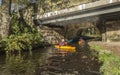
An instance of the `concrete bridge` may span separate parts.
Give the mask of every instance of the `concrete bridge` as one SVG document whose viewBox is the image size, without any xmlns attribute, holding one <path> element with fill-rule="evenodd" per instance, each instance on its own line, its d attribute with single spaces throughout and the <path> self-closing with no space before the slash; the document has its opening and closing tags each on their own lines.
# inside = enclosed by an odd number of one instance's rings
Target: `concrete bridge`
<svg viewBox="0 0 120 75">
<path fill-rule="evenodd" d="M 69 26 L 66 28 L 70 29 L 72 27 L 71 25 L 72 23 L 74 27 L 76 23 L 77 24 L 80 24 L 78 28 L 79 29 L 81 27 L 83 26 L 79 23 L 85 22 L 89 22 L 90 26 L 93 26 L 98 28 L 101 34 L 103 42 L 104 41 L 110 41 L 111 39 L 120 38 L 119 35 L 120 37 L 120 24 L 119 26 L 120 18 L 120 0 L 97 0 L 97 1 L 89 3 L 79 5 L 71 8 L 65 9 L 64 9 L 57 11 L 45 13 L 43 15 L 39 15 L 39 13 L 35 18 L 37 21 L 38 19 L 38 24 L 40 25 L 57 26 L 62 26 L 64 27 Z M 73 36 L 73 34 L 75 34 L 75 32 L 73 33 L 71 33 L 73 31 L 67 30 L 72 34 L 71 36 Z M 84 27 L 89 27 L 85 25 L 87 24 L 84 24 Z M 77 29 L 73 29 L 76 30 L 77 30 Z M 77 31 L 76 32 L 77 34 Z M 115 37 L 116 36 L 118 37 Z"/>
<path fill-rule="evenodd" d="M 101 33 L 102 37 L 102 41 L 103 39 L 104 41 L 113 39 L 120 38 L 120 4 L 120 0 L 97 0 L 97 1 L 90 3 L 82 4 L 71 8 L 65 9 L 64 9 L 57 11 L 45 13 L 42 15 L 37 14 L 40 12 L 39 9 L 40 8 L 39 6 L 37 10 L 37 5 L 36 7 L 35 3 L 31 4 L 28 6 L 20 10 L 20 17 L 24 20 L 26 24 L 30 25 L 31 27 L 37 24 L 40 25 L 57 26 L 64 26 L 64 28 L 64 32 L 63 29 L 63 28 L 60 30 L 66 34 L 71 34 L 68 36 L 73 36 L 73 33 L 75 36 L 78 31 L 83 27 L 86 28 L 84 27 L 88 28 L 88 32 L 90 32 L 89 28 L 87 27 L 93 26 L 99 29 Z M 0 37 L 7 36 L 9 32 L 9 27 L 12 21 L 11 20 L 12 16 L 9 16 L 9 1 L 7 5 L 7 3 L 2 6 L 1 5 L 2 11 L 1 13 L 0 11 L 0 16 L 2 16 L 2 18 L 0 20 L 0 25 L 1 23 L 0 30 Z M 94 31 L 94 28 L 90 28 L 93 29 Z M 50 29 L 47 30 L 50 31 Z M 65 29 L 69 29 L 67 30 L 65 30 Z M 38 13 L 37 11 L 38 9 Z M 36 21 L 37 19 L 37 23 Z M 73 26 L 73 30 L 72 28 Z M 111 37 L 112 35 L 112 39 Z M 7 9 L 4 9 L 5 8 Z M 4 13 L 5 12 L 7 13 Z M 72 24 L 74 25 L 71 25 Z M 69 27 L 66 27 L 67 26 Z M 67 31 L 69 32 L 66 32 Z"/>
<path fill-rule="evenodd" d="M 102 16 L 114 14 L 117 14 L 117 17 L 120 12 L 120 0 L 99 0 L 91 3 L 89 3 L 80 5 L 70 8 L 57 11 L 45 13 L 43 15 L 39 15 L 39 13 L 36 18 L 37 20 L 38 18 L 41 22 L 39 23 L 44 24 L 57 25 L 61 25 L 59 26 L 63 25 L 76 23 L 82 22 L 81 21 L 86 18 L 94 19 L 94 17 L 97 17 L 98 19 Z"/>
</svg>

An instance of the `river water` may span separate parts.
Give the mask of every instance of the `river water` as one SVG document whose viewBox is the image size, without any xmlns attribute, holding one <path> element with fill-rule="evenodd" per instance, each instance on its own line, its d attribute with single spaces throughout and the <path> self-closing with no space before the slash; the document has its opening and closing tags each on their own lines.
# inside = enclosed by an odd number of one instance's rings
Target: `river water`
<svg viewBox="0 0 120 75">
<path fill-rule="evenodd" d="M 96 57 L 93 57 L 88 49 L 89 48 L 84 47 L 83 49 L 82 47 L 77 49 L 77 51 L 73 53 L 69 52 L 69 53 L 62 52 L 62 53 L 52 47 L 48 47 L 46 48 L 42 48 L 35 50 L 34 49 L 31 53 L 27 52 L 22 53 L 24 54 L 18 55 L 13 55 L 9 56 L 5 55 L 0 55 L 0 75 L 100 75 L 99 71 L 100 65 Z"/>
</svg>

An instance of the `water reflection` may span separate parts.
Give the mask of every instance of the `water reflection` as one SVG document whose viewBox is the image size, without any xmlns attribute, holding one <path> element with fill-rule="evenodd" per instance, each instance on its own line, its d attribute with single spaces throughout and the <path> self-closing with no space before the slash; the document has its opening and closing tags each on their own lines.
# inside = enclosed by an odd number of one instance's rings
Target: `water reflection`
<svg viewBox="0 0 120 75">
<path fill-rule="evenodd" d="M 47 48 L 35 50 L 31 53 L 27 52 L 22 53 L 24 54 L 19 55 L 3 56 L 0 57 L 1 58 L 0 63 L 0 75 L 99 75 L 99 73 L 92 73 L 94 72 L 98 72 L 99 70 L 99 62 L 98 64 L 97 59 L 92 56 L 91 56 L 89 52 L 79 51 L 81 52 L 66 52 L 62 50 L 57 50 L 52 47 L 49 47 Z"/>
<path fill-rule="evenodd" d="M 43 65 L 46 61 L 46 57 L 48 56 L 46 52 L 47 51 L 47 47 L 45 51 L 45 49 L 39 50 L 37 50 L 33 51 L 32 56 L 31 53 L 25 52 L 24 54 L 18 55 L 13 54 L 11 55 L 1 56 L 0 65 L 0 75 L 36 75 L 35 72 L 37 67 L 39 67 L 39 65 Z"/>
<path fill-rule="evenodd" d="M 5 75 L 14 75 L 12 74 L 17 75 L 26 75 L 27 74 L 34 75 L 34 72 L 35 66 L 31 59 L 27 60 L 25 60 L 23 59 L 25 58 L 20 55 L 13 55 L 9 57 L 6 57 L 6 61 L 5 70 L 7 72 L 4 72 L 9 74 L 2 74 Z"/>
</svg>

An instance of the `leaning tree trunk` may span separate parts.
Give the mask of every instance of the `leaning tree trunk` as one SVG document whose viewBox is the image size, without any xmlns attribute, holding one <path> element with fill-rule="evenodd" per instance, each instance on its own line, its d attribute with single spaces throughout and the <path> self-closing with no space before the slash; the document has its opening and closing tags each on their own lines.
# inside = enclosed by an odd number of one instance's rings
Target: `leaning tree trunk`
<svg viewBox="0 0 120 75">
<path fill-rule="evenodd" d="M 0 7 L 1 7 L 0 14 L 1 18 L 0 19 L 0 33 L 1 39 L 3 37 L 7 37 L 9 32 L 9 28 L 10 18 L 11 13 L 10 15 L 11 10 L 10 12 L 11 8 L 10 5 L 11 7 L 11 0 L 2 0 L 2 5 Z"/>
</svg>

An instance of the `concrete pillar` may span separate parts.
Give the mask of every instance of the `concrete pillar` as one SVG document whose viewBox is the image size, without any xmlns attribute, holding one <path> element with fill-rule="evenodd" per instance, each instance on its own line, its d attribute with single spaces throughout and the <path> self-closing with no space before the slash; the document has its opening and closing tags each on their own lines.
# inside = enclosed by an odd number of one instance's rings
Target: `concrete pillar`
<svg viewBox="0 0 120 75">
<path fill-rule="evenodd" d="M 102 33 L 102 41 L 107 41 L 107 39 L 106 28 L 105 21 L 103 21 L 102 24 L 102 31 L 101 29 Z"/>
<path fill-rule="evenodd" d="M 67 37 L 68 25 L 65 25 L 64 28 L 64 37 L 66 38 Z"/>
<path fill-rule="evenodd" d="M 101 21 L 100 19 L 97 24 L 96 25 L 96 26 L 100 32 L 101 34 L 101 39 L 102 41 L 106 41 L 106 31 L 105 20 L 104 21 L 101 17 Z"/>
</svg>

